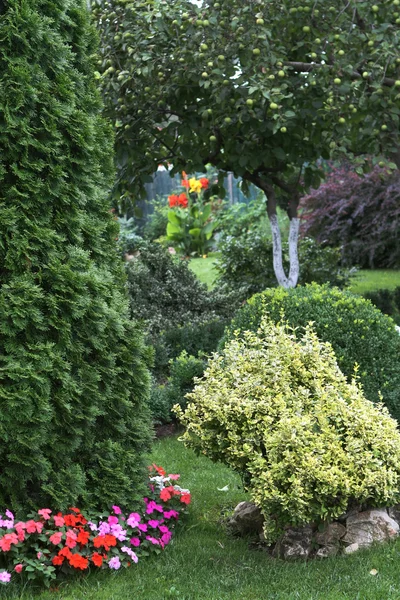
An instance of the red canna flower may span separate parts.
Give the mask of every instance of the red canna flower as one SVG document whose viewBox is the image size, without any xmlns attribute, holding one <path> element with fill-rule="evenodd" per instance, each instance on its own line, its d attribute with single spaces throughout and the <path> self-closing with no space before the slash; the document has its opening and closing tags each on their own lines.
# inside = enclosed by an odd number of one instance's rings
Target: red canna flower
<svg viewBox="0 0 400 600">
<path fill-rule="evenodd" d="M 169 205 L 172 208 L 178 205 L 179 201 L 179 199 L 177 195 L 173 194 L 168 197 Z"/>
<path fill-rule="evenodd" d="M 185 193 L 181 193 L 178 197 L 178 205 L 179 205 L 185 208 L 188 206 L 188 199 L 186 194 Z"/>
<path fill-rule="evenodd" d="M 203 189 L 208 189 L 209 185 L 209 180 L 206 178 L 200 178 L 199 180 L 201 184 Z"/>
</svg>

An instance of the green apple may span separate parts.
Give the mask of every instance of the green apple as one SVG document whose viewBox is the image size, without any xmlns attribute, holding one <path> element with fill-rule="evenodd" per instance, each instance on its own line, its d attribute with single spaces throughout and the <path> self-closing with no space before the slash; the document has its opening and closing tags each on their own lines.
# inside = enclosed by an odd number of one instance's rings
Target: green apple
<svg viewBox="0 0 400 600">
<path fill-rule="evenodd" d="M 257 55 L 256 56 L 260 55 L 261 51 L 259 48 L 254 48 L 253 51 L 253 55 Z"/>
<path fill-rule="evenodd" d="M 210 142 L 215 143 L 217 140 L 216 136 L 212 135 L 209 138 Z"/>
<path fill-rule="evenodd" d="M 383 131 L 387 131 L 388 128 L 386 124 L 384 124 L 381 126 L 381 130 Z"/>
<path fill-rule="evenodd" d="M 264 23 L 264 19 L 260 18 L 256 20 L 256 23 L 259 25 L 263 25 Z"/>
<path fill-rule="evenodd" d="M 203 72 L 201 76 L 202 76 L 203 79 L 207 79 L 208 78 L 208 74 L 207 72 Z"/>
<path fill-rule="evenodd" d="M 369 77 L 369 72 L 364 71 L 362 75 L 363 78 L 366 79 Z"/>
<path fill-rule="evenodd" d="M 373 5 L 371 8 L 373 12 L 377 13 L 379 10 L 379 9 L 378 5 Z"/>
<path fill-rule="evenodd" d="M 309 33 L 310 31 L 310 27 L 308 26 L 304 26 L 302 29 L 304 33 Z"/>
<path fill-rule="evenodd" d="M 251 100 L 250 98 L 246 100 L 246 103 L 248 107 L 252 107 L 254 103 L 252 99 Z"/>
<path fill-rule="evenodd" d="M 400 87 L 400 80 L 396 80 L 394 84 L 395 87 Z"/>
<path fill-rule="evenodd" d="M 204 51 L 208 50 L 208 45 L 204 43 L 203 42 L 200 46 L 200 48 L 203 52 Z"/>
<path fill-rule="evenodd" d="M 278 105 L 276 103 L 272 102 L 270 103 L 270 107 L 273 111 L 274 110 L 278 109 Z"/>
<path fill-rule="evenodd" d="M 335 78 L 334 80 L 334 84 L 336 85 L 340 85 L 341 83 L 341 79 L 339 78 Z"/>
<path fill-rule="evenodd" d="M 286 133 L 287 132 L 287 128 L 285 127 L 281 127 L 280 130 L 282 133 Z"/>
<path fill-rule="evenodd" d="M 225 60 L 225 56 L 223 55 L 218 55 L 218 61 L 222 61 L 221 62 Z"/>
<path fill-rule="evenodd" d="M 339 123 L 341 124 L 345 124 L 346 122 L 345 118 L 341 117 L 339 119 Z"/>
<path fill-rule="evenodd" d="M 232 121 L 233 120 L 229 117 L 225 117 L 224 121 L 226 124 L 230 124 Z"/>
<path fill-rule="evenodd" d="M 285 77 L 285 71 L 281 70 L 279 71 L 278 72 L 278 76 L 282 78 Z"/>
</svg>

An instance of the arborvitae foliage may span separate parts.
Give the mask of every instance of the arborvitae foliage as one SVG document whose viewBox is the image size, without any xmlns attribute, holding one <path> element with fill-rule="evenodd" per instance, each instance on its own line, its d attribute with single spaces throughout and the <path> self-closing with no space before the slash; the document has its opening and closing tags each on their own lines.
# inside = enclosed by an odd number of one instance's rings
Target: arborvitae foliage
<svg viewBox="0 0 400 600">
<path fill-rule="evenodd" d="M 148 373 L 146 366 L 147 349 L 135 324 L 130 320 L 122 267 L 114 245 L 119 230 L 109 210 L 106 193 L 111 171 L 112 137 L 101 116 L 91 59 L 96 45 L 84 0 L 9 0 L 0 19 L 0 399 L 0 505 L 22 510 L 30 506 L 47 506 L 60 509 L 72 504 L 88 507 L 105 507 L 117 502 L 130 507 L 138 499 L 144 479 L 143 453 L 150 440 L 147 411 Z"/>
</svg>

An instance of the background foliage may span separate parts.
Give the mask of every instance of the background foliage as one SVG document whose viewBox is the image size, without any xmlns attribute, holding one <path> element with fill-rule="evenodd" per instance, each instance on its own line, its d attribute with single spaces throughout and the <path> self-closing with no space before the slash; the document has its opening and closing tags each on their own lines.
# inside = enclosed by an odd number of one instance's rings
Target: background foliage
<svg viewBox="0 0 400 600">
<path fill-rule="evenodd" d="M 400 351 L 400 337 L 391 319 L 384 315 L 366 299 L 335 288 L 313 284 L 296 288 L 287 291 L 280 288 L 267 290 L 252 297 L 243 308 L 238 311 L 227 330 L 220 346 L 222 348 L 234 335 L 234 331 L 257 330 L 263 316 L 267 315 L 276 323 L 283 319 L 293 327 L 305 327 L 311 320 L 320 339 L 331 343 L 341 369 L 349 381 L 354 377 L 356 363 L 358 367 L 357 374 L 367 399 L 376 402 L 380 400 L 379 392 L 382 392 L 383 401 L 393 416 L 400 420 L 400 367 L 398 359 Z"/>
<path fill-rule="evenodd" d="M 400 264 L 400 175 L 396 172 L 390 175 L 383 169 L 376 167 L 367 176 L 361 177 L 354 172 L 348 164 L 330 171 L 325 183 L 317 190 L 313 191 L 301 200 L 302 214 L 302 235 L 314 237 L 318 242 L 341 248 L 342 263 L 348 266 L 354 265 L 363 268 L 398 268 Z"/>
</svg>

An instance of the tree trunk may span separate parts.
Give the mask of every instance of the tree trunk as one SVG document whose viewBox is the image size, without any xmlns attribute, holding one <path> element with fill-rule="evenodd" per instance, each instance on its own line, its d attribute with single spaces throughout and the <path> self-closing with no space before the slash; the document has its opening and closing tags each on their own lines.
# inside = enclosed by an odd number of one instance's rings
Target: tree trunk
<svg viewBox="0 0 400 600">
<path fill-rule="evenodd" d="M 297 215 L 297 209 L 298 201 L 295 197 L 290 203 L 288 213 L 290 221 L 289 240 L 289 256 L 290 266 L 289 275 L 286 276 L 283 265 L 282 239 L 277 216 L 277 208 L 275 192 L 271 185 L 266 192 L 267 200 L 267 212 L 271 224 L 273 247 L 273 264 L 275 275 L 279 285 L 287 289 L 297 286 L 299 275 L 298 242 L 300 221 Z"/>
</svg>

